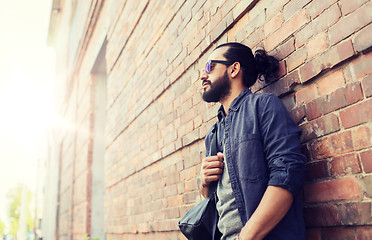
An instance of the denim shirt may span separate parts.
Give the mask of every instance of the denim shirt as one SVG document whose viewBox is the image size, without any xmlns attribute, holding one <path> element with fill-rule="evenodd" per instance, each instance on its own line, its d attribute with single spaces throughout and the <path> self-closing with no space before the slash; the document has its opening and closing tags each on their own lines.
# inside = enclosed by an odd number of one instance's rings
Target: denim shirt
<svg viewBox="0 0 372 240">
<path fill-rule="evenodd" d="M 244 226 L 260 203 L 264 193 L 269 185 L 281 187 L 288 190 L 293 194 L 294 200 L 292 205 L 283 219 L 264 239 L 269 240 L 298 240 L 305 239 L 305 230 L 301 203 L 299 194 L 303 186 L 306 168 L 305 166 L 306 158 L 301 152 L 299 142 L 300 130 L 293 121 L 281 101 L 274 94 L 260 93 L 253 93 L 246 87 L 232 103 L 226 117 L 222 105 L 218 113 L 217 130 L 215 124 L 207 134 L 205 140 L 207 156 L 211 155 L 211 144 L 213 136 L 217 133 L 217 149 L 222 152 L 222 139 L 225 134 L 225 149 L 224 156 L 226 160 L 232 187 L 241 220 Z"/>
</svg>

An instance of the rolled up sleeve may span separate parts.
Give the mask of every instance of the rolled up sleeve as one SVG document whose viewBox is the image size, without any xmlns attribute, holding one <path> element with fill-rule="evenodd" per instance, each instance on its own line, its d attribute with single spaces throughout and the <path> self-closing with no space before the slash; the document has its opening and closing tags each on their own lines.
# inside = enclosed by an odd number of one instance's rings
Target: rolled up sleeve
<svg viewBox="0 0 372 240">
<path fill-rule="evenodd" d="M 300 138 L 301 131 L 293 121 L 288 112 L 280 100 L 274 95 L 269 94 L 263 101 L 260 111 L 260 128 L 262 136 L 265 157 L 267 161 L 269 172 L 269 180 L 268 185 L 278 186 L 288 190 L 294 194 L 296 194 L 302 189 L 304 182 L 306 170 L 306 157 L 301 153 Z"/>
</svg>

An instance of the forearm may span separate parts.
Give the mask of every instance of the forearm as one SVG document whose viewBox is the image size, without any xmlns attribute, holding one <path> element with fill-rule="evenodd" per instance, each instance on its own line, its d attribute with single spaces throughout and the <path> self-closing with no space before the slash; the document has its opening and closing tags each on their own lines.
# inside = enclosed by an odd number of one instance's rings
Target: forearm
<svg viewBox="0 0 372 240">
<path fill-rule="evenodd" d="M 268 187 L 259 205 L 249 220 L 246 224 L 242 229 L 240 235 L 240 240 L 258 240 L 262 239 L 278 224 L 288 211 L 292 204 L 293 200 L 292 193 L 285 189 L 280 187 L 272 186 L 268 186 Z"/>
<path fill-rule="evenodd" d="M 207 198 L 209 195 L 209 187 L 200 183 L 199 185 L 200 193 L 204 198 Z"/>
</svg>

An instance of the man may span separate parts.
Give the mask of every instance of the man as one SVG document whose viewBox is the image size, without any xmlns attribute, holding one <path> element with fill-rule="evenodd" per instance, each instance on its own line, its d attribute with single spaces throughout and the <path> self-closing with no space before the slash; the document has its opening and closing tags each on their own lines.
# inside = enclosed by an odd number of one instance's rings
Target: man
<svg viewBox="0 0 372 240">
<path fill-rule="evenodd" d="M 205 138 L 207 153 L 207 157 L 202 160 L 201 175 L 201 194 L 206 197 L 216 191 L 217 199 L 216 207 L 219 214 L 218 228 L 222 235 L 221 239 L 232 240 L 236 239 L 245 240 L 259 239 L 272 240 L 300 240 L 305 239 L 305 230 L 299 193 L 303 185 L 306 159 L 300 151 L 299 139 L 300 131 L 290 117 L 280 100 L 272 94 L 258 93 L 252 93 L 249 89 L 256 81 L 258 76 L 264 75 L 266 79 L 277 69 L 277 61 L 263 50 L 256 52 L 256 58 L 252 53 L 251 49 L 239 43 L 227 43 L 217 47 L 208 58 L 208 62 L 200 78 L 203 88 L 203 100 L 207 102 L 219 102 L 221 106 L 218 114 L 217 129 L 211 129 Z M 210 156 L 212 139 L 217 133 L 218 156 Z M 218 181 L 217 188 L 210 184 L 214 181 Z"/>
</svg>

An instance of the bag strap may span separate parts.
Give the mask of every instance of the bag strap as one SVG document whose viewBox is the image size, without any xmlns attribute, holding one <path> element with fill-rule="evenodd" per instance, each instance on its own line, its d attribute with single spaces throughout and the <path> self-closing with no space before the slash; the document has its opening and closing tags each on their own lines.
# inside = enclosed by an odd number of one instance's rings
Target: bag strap
<svg viewBox="0 0 372 240">
<path fill-rule="evenodd" d="M 212 132 L 214 134 L 211 142 L 211 156 L 216 155 L 217 155 L 218 151 L 218 143 L 217 139 L 218 133 L 218 123 L 216 122 L 213 127 Z M 218 219 L 218 213 L 216 208 L 214 209 L 215 213 L 213 221 L 214 223 L 212 229 L 212 240 L 216 239 L 216 240 L 221 238 L 222 234 L 220 232 L 217 227 Z M 217 196 L 216 192 L 217 186 L 218 181 L 215 181 L 210 184 L 210 190 L 209 194 L 213 194 L 214 202 L 214 204 L 217 204 Z"/>
<path fill-rule="evenodd" d="M 218 130 L 217 132 L 218 128 L 218 124 L 217 121 L 214 125 L 213 129 L 212 130 L 213 135 L 214 133 L 211 143 L 211 156 L 216 155 L 217 155 L 218 150 L 217 149 L 217 145 L 218 143 L 217 138 Z"/>
<path fill-rule="evenodd" d="M 213 135 L 213 137 L 211 141 L 211 156 L 217 155 L 218 151 L 217 145 L 218 143 L 217 139 L 218 129 L 218 123 L 216 122 L 213 127 L 212 131 Z M 211 182 L 209 189 L 209 195 L 213 194 L 215 197 L 216 198 L 217 181 L 213 181 L 215 182 Z"/>
</svg>

